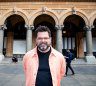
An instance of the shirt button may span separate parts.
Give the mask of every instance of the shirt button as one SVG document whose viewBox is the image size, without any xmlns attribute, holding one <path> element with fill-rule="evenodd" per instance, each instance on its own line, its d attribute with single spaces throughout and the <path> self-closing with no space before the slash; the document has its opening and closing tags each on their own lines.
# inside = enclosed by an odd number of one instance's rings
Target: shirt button
<svg viewBox="0 0 96 86">
<path fill-rule="evenodd" d="M 36 76 L 36 73 L 33 75 Z"/>
</svg>

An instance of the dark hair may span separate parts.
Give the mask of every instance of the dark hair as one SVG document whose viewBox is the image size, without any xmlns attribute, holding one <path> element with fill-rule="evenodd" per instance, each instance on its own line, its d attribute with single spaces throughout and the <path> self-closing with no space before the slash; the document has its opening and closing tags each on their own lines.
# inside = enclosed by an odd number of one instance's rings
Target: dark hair
<svg viewBox="0 0 96 86">
<path fill-rule="evenodd" d="M 35 36 L 37 37 L 38 32 L 48 32 L 49 36 L 50 37 L 51 37 L 51 33 L 50 29 L 46 26 L 41 26 L 37 27 L 37 29 L 35 31 Z"/>
</svg>

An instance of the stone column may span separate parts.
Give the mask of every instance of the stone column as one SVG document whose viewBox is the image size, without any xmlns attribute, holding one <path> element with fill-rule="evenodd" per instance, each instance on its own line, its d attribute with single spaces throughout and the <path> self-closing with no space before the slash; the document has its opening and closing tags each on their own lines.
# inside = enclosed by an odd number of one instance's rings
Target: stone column
<svg viewBox="0 0 96 86">
<path fill-rule="evenodd" d="M 71 38 L 71 49 L 74 49 L 73 40 L 73 38 Z"/>
<path fill-rule="evenodd" d="M 57 29 L 56 38 L 56 50 L 57 50 L 62 53 L 63 45 L 62 32 L 62 30 L 64 26 L 62 25 L 56 25 L 56 31 Z"/>
<path fill-rule="evenodd" d="M 70 38 L 68 36 L 67 40 L 68 39 L 67 45 L 68 45 L 67 49 L 70 49 Z"/>
<path fill-rule="evenodd" d="M 86 25 L 84 28 L 85 31 L 86 29 L 86 57 L 85 58 L 88 63 L 94 64 L 95 63 L 96 65 L 96 60 L 94 56 L 93 57 L 92 48 L 92 35 L 91 31 L 93 27 L 94 26 L 90 26 Z"/>
<path fill-rule="evenodd" d="M 32 31 L 34 28 L 34 26 L 32 25 L 25 25 L 26 29 L 27 27 L 26 39 L 27 43 L 26 41 L 26 50 L 27 52 L 32 49 Z"/>
<path fill-rule="evenodd" d="M 63 39 L 63 49 L 67 49 L 65 47 L 65 36 Z"/>
<path fill-rule="evenodd" d="M 3 47 L 4 35 L 4 29 L 6 29 L 6 26 L 4 25 L 0 25 L 0 63 L 4 58 L 3 51 Z"/>
</svg>

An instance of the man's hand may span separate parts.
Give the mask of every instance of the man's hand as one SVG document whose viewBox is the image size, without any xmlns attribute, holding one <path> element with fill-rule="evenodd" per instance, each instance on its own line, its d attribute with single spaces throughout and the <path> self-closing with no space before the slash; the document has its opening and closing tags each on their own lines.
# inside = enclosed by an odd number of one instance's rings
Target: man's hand
<svg viewBox="0 0 96 86">
<path fill-rule="evenodd" d="M 64 57 L 67 59 L 69 59 L 69 57 Z"/>
</svg>

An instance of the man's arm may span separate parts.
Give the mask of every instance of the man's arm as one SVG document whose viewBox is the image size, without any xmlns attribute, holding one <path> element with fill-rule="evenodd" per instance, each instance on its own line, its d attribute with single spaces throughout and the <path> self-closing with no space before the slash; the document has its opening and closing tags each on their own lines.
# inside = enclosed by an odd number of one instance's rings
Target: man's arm
<svg viewBox="0 0 96 86">
<path fill-rule="evenodd" d="M 26 56 L 24 56 L 23 60 L 23 64 L 25 75 L 26 77 Z"/>
<path fill-rule="evenodd" d="M 62 57 L 61 60 L 61 80 L 64 76 L 66 71 L 66 68 L 65 57 Z"/>
<path fill-rule="evenodd" d="M 69 54 L 69 59 L 72 60 L 72 53 Z"/>
</svg>

